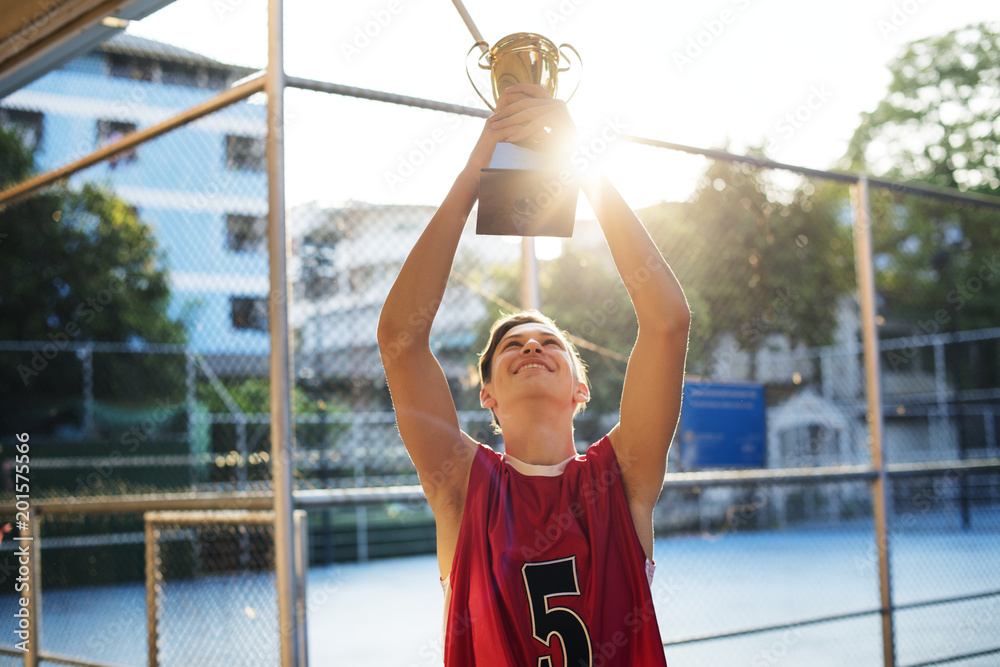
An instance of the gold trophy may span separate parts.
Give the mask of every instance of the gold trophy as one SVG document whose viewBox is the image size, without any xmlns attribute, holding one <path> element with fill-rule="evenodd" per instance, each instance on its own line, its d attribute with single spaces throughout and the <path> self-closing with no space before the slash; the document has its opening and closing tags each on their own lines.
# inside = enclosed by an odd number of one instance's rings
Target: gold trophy
<svg viewBox="0 0 1000 667">
<path fill-rule="evenodd" d="M 504 143 L 498 144 L 489 168 L 482 170 L 476 233 L 486 235 L 543 236 L 571 237 L 573 228 L 579 185 L 563 156 L 550 154 L 534 148 L 529 144 L 519 145 Z M 519 83 L 540 84 L 555 99 L 558 92 L 558 73 L 581 68 L 582 60 L 574 47 L 568 44 L 555 45 L 551 40 L 535 33 L 516 33 L 499 40 L 492 48 L 484 49 L 478 60 L 479 69 L 491 71 L 491 85 L 494 102 L 509 86 Z M 467 74 L 473 87 L 489 108 L 495 111 L 495 107 L 478 88 L 469 69 L 469 57 L 476 48 L 489 47 L 485 41 L 477 41 L 467 55 Z M 567 100 L 571 99 L 579 86 L 579 77 Z M 574 53 L 575 63 L 565 54 L 564 49 Z M 561 60 L 569 62 L 565 67 L 560 65 Z"/>
</svg>

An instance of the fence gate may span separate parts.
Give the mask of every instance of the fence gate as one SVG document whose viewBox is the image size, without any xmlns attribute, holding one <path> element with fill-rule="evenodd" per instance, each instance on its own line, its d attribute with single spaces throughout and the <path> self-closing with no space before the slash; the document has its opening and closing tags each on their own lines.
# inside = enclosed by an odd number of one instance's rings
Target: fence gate
<svg viewBox="0 0 1000 667">
<path fill-rule="evenodd" d="M 280 653 L 277 580 L 275 569 L 274 511 L 219 510 L 215 511 L 152 511 L 144 513 L 149 667 L 193 665 L 279 664 Z M 305 637 L 305 561 L 307 550 L 306 512 L 298 509 L 295 513 L 296 577 L 299 622 L 297 636 L 301 666 L 307 664 Z"/>
</svg>

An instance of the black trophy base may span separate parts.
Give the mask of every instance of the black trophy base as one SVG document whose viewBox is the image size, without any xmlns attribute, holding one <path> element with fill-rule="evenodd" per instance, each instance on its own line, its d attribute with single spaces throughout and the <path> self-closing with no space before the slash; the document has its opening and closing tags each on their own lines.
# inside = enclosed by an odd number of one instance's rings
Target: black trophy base
<svg viewBox="0 0 1000 667">
<path fill-rule="evenodd" d="M 477 222 L 477 234 L 484 235 L 541 236 L 567 238 L 572 236 L 580 184 L 572 178 L 569 171 L 560 172 L 536 170 L 487 168 L 481 170 L 481 180 Z"/>
</svg>

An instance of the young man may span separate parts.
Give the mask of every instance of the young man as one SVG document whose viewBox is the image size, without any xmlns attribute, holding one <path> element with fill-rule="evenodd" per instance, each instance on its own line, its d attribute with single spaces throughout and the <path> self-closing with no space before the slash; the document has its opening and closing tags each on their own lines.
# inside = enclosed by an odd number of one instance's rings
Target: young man
<svg viewBox="0 0 1000 667">
<path fill-rule="evenodd" d="M 625 375 L 619 423 L 584 455 L 575 453 L 572 418 L 590 397 L 585 375 L 574 348 L 551 321 L 536 313 L 524 313 L 497 322 L 481 359 L 481 405 L 492 411 L 503 435 L 506 454 L 500 456 L 461 431 L 447 381 L 429 346 L 430 322 L 442 298 L 463 227 L 478 196 L 480 169 L 487 166 L 497 142 L 542 139 L 570 147 L 576 131 L 563 103 L 551 99 L 541 87 L 521 84 L 505 90 L 461 173 L 406 260 L 385 302 L 377 336 L 400 431 L 436 520 L 438 562 L 446 594 L 444 659 L 448 667 L 642 665 L 666 665 L 650 592 L 653 550 L 652 512 L 662 487 L 668 449 L 678 420 L 690 314 L 682 289 L 645 229 L 611 184 L 601 176 L 585 179 L 582 186 L 598 218 L 618 270 L 633 303 L 640 328 Z"/>
</svg>

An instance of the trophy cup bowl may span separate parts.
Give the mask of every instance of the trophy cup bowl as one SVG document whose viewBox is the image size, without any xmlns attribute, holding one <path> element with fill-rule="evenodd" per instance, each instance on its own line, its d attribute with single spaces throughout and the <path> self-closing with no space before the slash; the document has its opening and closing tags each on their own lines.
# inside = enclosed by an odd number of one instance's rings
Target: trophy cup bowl
<svg viewBox="0 0 1000 667">
<path fill-rule="evenodd" d="M 474 43 L 467 55 L 467 74 L 474 89 L 490 109 L 495 112 L 495 107 L 480 90 L 469 71 L 468 56 L 477 48 L 485 48 L 477 62 L 479 68 L 491 72 L 492 96 L 495 102 L 507 87 L 520 83 L 540 84 L 553 98 L 557 97 L 559 73 L 569 71 L 572 65 L 560 67 L 560 58 L 572 62 L 562 50 L 566 49 L 576 56 L 576 70 L 582 65 L 582 60 L 574 47 L 566 43 L 557 46 L 545 37 L 534 33 L 522 32 L 512 34 L 499 40 L 491 49 L 485 40 Z M 579 80 L 566 100 L 571 99 L 579 85 Z"/>
<path fill-rule="evenodd" d="M 515 149 L 503 150 L 499 144 L 489 168 L 482 170 L 476 233 L 489 235 L 544 236 L 568 237 L 572 235 L 579 185 L 569 168 L 558 165 L 559 156 L 547 155 L 524 146 L 518 146 L 518 163 L 515 168 L 502 162 L 499 156 L 509 154 Z M 568 44 L 555 45 L 551 40 L 535 33 L 521 32 L 500 39 L 491 49 L 485 41 L 476 41 L 467 54 L 466 70 L 470 82 L 480 97 L 493 112 L 496 108 L 479 89 L 471 75 L 469 57 L 476 48 L 484 49 L 477 62 L 480 69 L 491 71 L 492 96 L 495 102 L 507 88 L 518 83 L 540 84 L 555 100 L 558 90 L 559 73 L 581 68 L 582 60 L 574 47 Z M 579 86 L 579 78 L 566 101 L 572 98 Z M 564 49 L 573 53 L 577 65 L 565 54 Z M 570 64 L 561 67 L 560 60 L 567 60 Z"/>
</svg>

